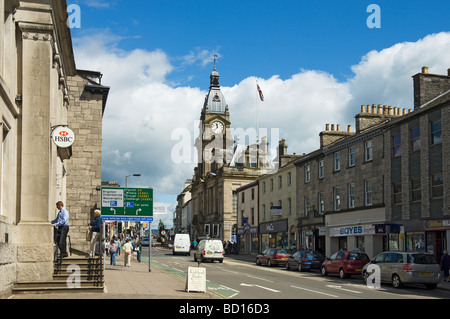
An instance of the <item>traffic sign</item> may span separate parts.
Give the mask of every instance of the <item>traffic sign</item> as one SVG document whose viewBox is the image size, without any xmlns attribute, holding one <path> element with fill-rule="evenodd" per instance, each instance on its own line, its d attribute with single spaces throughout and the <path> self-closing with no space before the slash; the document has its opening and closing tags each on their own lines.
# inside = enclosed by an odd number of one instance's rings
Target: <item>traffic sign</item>
<svg viewBox="0 0 450 319">
<path fill-rule="evenodd" d="M 153 221 L 153 188 L 128 188 L 106 187 L 102 187 L 101 192 L 101 211 L 103 220 L 134 221 Z"/>
</svg>

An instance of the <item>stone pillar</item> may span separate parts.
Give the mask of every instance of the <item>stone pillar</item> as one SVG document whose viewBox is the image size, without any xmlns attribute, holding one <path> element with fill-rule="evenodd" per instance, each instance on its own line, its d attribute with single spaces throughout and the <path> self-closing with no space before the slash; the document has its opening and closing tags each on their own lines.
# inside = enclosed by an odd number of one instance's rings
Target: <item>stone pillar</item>
<svg viewBox="0 0 450 319">
<path fill-rule="evenodd" d="M 51 89 L 50 74 L 52 67 L 52 37 L 53 29 L 52 25 L 19 22 L 19 28 L 22 33 L 21 60 L 22 111 L 19 140 L 21 161 L 20 174 L 20 182 L 21 192 L 19 220 L 16 237 L 18 244 L 17 259 L 17 281 L 51 280 L 52 270 L 52 228 L 49 222 L 49 213 L 55 211 L 54 203 L 49 203 L 51 196 L 50 174 L 52 161 L 50 131 Z"/>
</svg>

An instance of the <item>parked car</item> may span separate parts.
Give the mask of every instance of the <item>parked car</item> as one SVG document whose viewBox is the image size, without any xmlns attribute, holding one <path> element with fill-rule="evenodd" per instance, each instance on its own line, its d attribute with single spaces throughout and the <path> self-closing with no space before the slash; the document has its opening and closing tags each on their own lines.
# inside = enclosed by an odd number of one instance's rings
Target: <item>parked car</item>
<svg viewBox="0 0 450 319">
<path fill-rule="evenodd" d="M 320 270 L 323 262 L 324 262 L 324 257 L 320 252 L 308 250 L 302 250 L 295 252 L 292 256 L 287 259 L 286 264 L 286 270 L 295 269 L 299 271 L 307 270 L 316 269 Z"/>
<path fill-rule="evenodd" d="M 333 254 L 330 258 L 326 258 L 321 268 L 322 275 L 326 276 L 326 275 L 330 273 L 339 274 L 340 278 L 345 278 L 351 275 L 362 275 L 362 270 L 364 265 L 370 262 L 370 259 L 366 253 L 358 251 L 340 251 Z"/>
<path fill-rule="evenodd" d="M 256 264 L 258 265 L 267 264 L 270 268 L 270 266 L 281 265 L 285 265 L 285 264 L 287 260 L 291 255 L 291 253 L 285 249 L 279 248 L 269 248 L 265 250 L 260 254 L 256 256 Z"/>
<path fill-rule="evenodd" d="M 371 264 L 377 264 L 380 268 L 380 279 L 382 283 L 391 283 L 395 288 L 399 288 L 404 284 L 424 284 L 427 288 L 432 289 L 436 288 L 441 279 L 440 272 L 440 266 L 434 255 L 430 253 L 418 252 L 400 252 L 396 251 L 392 252 L 388 251 L 379 254 L 374 257 L 372 261 L 363 267 L 362 272 L 364 282 L 367 283 L 367 279 L 370 274 L 367 271 L 367 267 Z"/>
<path fill-rule="evenodd" d="M 199 242 L 194 253 L 194 262 L 200 259 L 203 263 L 203 261 L 208 260 L 212 262 L 217 259 L 222 264 L 224 257 L 224 253 L 223 244 L 221 240 L 204 239 Z"/>
</svg>

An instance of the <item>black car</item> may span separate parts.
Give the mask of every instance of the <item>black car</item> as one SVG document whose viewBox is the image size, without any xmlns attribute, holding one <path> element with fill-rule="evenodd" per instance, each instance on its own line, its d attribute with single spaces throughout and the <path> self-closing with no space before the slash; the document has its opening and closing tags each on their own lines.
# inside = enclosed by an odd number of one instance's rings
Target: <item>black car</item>
<svg viewBox="0 0 450 319">
<path fill-rule="evenodd" d="M 307 270 L 316 269 L 320 270 L 321 267 L 324 260 L 323 256 L 320 252 L 308 250 L 301 250 L 296 252 L 290 257 L 288 259 L 286 263 L 286 269 L 288 270 L 292 269 L 300 271 Z"/>
</svg>

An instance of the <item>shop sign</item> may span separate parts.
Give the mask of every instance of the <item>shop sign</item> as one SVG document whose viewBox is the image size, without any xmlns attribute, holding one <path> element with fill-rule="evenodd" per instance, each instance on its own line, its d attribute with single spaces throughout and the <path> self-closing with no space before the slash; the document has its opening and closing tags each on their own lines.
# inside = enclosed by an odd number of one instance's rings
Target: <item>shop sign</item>
<svg viewBox="0 0 450 319">
<path fill-rule="evenodd" d="M 425 230 L 447 229 L 449 229 L 450 227 L 450 219 L 437 219 L 435 220 L 426 220 L 423 222 L 423 226 Z"/>
<path fill-rule="evenodd" d="M 354 236 L 371 234 L 375 234 L 375 226 L 373 225 L 348 225 L 350 226 L 345 226 L 332 228 L 331 227 L 329 231 L 330 237 L 349 236 Z"/>
<path fill-rule="evenodd" d="M 52 132 L 51 136 L 53 141 L 58 147 L 63 148 L 67 148 L 71 146 L 74 142 L 75 140 L 75 136 L 72 130 L 65 126 L 57 126 Z"/>
<path fill-rule="evenodd" d="M 287 220 L 280 220 L 282 221 L 277 221 L 262 223 L 260 225 L 260 233 L 272 233 L 283 232 L 287 232 L 288 227 L 287 224 Z"/>
</svg>

